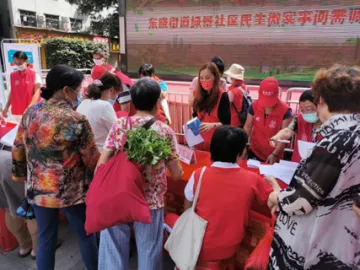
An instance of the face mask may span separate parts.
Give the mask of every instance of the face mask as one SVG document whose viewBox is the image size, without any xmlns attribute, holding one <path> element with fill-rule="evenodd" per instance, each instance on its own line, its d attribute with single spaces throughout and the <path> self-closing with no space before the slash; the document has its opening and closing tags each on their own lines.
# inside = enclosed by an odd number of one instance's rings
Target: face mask
<svg viewBox="0 0 360 270">
<path fill-rule="evenodd" d="M 19 71 L 24 71 L 27 67 L 28 66 L 24 63 L 25 64 L 16 66 Z"/>
<path fill-rule="evenodd" d="M 234 79 L 229 76 L 227 76 L 227 82 L 230 84 L 232 84 L 234 80 Z"/>
<path fill-rule="evenodd" d="M 108 99 L 108 102 L 112 105 L 116 102 L 116 98 L 112 99 Z"/>
<path fill-rule="evenodd" d="M 103 63 L 102 59 L 93 59 L 93 60 L 96 66 L 97 65 L 102 65 Z"/>
<path fill-rule="evenodd" d="M 319 120 L 319 119 L 316 112 L 312 113 L 302 114 L 303 118 L 306 122 L 314 124 L 315 123 Z"/>
<path fill-rule="evenodd" d="M 213 89 L 214 80 L 208 80 L 204 81 L 200 81 L 202 88 L 206 91 L 211 91 L 212 87 Z"/>
</svg>

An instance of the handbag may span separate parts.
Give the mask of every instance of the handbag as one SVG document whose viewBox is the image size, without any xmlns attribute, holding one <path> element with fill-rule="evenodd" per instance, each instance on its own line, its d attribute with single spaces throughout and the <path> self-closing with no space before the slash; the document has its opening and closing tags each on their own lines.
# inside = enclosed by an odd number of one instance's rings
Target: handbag
<svg viewBox="0 0 360 270">
<path fill-rule="evenodd" d="M 96 173 L 89 188 L 86 199 L 86 216 L 85 229 L 88 234 L 98 232 L 116 225 L 134 222 L 139 222 L 147 224 L 151 223 L 150 208 L 145 198 L 144 187 L 145 180 L 144 176 L 136 164 L 128 160 L 127 156 L 125 151 L 118 151 L 113 158 L 98 168 Z M 156 120 L 151 118 L 142 128 L 148 129 Z"/>
<path fill-rule="evenodd" d="M 192 207 L 186 210 L 179 218 L 176 222 L 172 231 L 168 239 L 165 244 L 165 248 L 169 253 L 170 256 L 180 270 L 192 270 L 195 268 L 201 249 L 206 229 L 208 222 L 198 215 L 197 215 L 195 211 L 198 198 L 201 187 L 203 177 L 206 167 L 204 167 L 201 172 L 200 178 L 196 190 Z"/>
<path fill-rule="evenodd" d="M 34 199 L 33 192 L 33 183 L 31 187 L 31 188 L 27 193 L 26 197 L 21 201 L 21 205 L 17 208 L 16 213 L 16 215 L 22 218 L 30 220 L 35 219 L 35 214 L 32 206 L 28 201 L 28 199 Z"/>
<path fill-rule="evenodd" d="M 269 256 L 272 242 L 274 233 L 274 227 L 276 220 L 274 216 L 272 220 L 272 225 L 268 227 L 264 236 L 262 239 L 250 255 L 246 262 L 244 270 L 259 270 L 266 269 L 268 268 Z"/>
</svg>

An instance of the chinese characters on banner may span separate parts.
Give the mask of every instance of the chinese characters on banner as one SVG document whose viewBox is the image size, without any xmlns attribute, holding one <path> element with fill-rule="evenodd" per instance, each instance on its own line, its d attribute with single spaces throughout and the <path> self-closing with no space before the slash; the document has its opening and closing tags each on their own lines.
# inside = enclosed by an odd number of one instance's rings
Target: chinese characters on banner
<svg viewBox="0 0 360 270">
<path fill-rule="evenodd" d="M 170 17 L 151 17 L 149 20 L 149 29 L 180 29 L 191 28 L 195 29 L 200 28 L 204 28 L 239 27 L 256 27 L 260 26 L 265 27 L 302 26 L 309 25 L 341 25 L 345 23 L 360 23 L 360 8 L 337 8 L 333 9 L 324 9 L 309 11 L 292 11 L 278 12 L 274 11 L 266 13 L 262 12 L 243 14 L 226 15 L 221 14 L 214 16 L 192 16 Z"/>
</svg>

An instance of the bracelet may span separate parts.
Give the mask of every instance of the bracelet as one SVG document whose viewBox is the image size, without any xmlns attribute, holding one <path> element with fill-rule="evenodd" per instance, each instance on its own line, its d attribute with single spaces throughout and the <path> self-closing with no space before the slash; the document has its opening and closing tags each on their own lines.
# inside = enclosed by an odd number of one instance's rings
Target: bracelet
<svg viewBox="0 0 360 270">
<path fill-rule="evenodd" d="M 273 153 L 270 154 L 277 158 L 279 156 Z"/>
</svg>

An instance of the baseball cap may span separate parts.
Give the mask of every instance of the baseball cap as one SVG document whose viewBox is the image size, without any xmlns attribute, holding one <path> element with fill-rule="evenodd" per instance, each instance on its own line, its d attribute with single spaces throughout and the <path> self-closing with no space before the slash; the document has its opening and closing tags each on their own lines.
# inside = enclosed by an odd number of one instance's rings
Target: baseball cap
<svg viewBox="0 0 360 270">
<path fill-rule="evenodd" d="M 275 106 L 279 99 L 278 97 L 279 93 L 279 82 L 274 78 L 270 77 L 265 79 L 260 83 L 259 92 L 259 98 L 258 102 L 261 107 L 271 108 L 271 107 Z"/>
<path fill-rule="evenodd" d="M 93 80 L 98 80 L 101 76 L 105 74 L 106 70 L 104 67 L 97 65 L 95 65 L 92 71 L 91 76 Z"/>
</svg>

